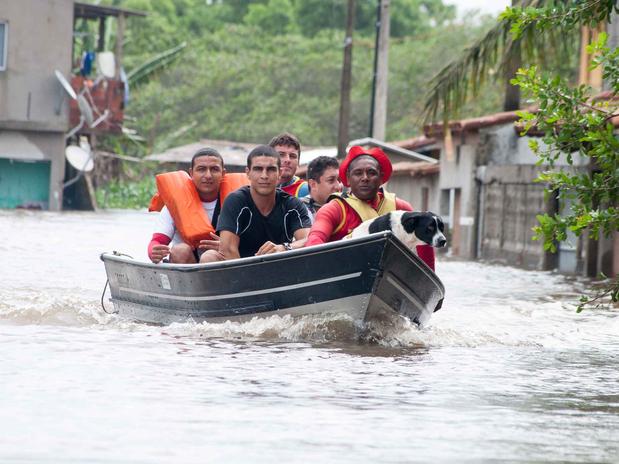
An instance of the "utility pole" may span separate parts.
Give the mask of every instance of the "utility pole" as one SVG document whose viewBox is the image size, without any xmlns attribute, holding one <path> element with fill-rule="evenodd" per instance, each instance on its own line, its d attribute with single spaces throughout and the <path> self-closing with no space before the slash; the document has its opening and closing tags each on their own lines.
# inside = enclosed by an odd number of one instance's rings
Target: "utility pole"
<svg viewBox="0 0 619 464">
<path fill-rule="evenodd" d="M 386 119 L 388 88 L 388 54 L 390 31 L 390 14 L 389 12 L 390 0 L 378 0 L 377 13 L 375 51 L 373 88 L 370 127 L 370 136 L 379 140 L 384 140 L 386 132 Z"/>
<path fill-rule="evenodd" d="M 352 49 L 353 43 L 352 39 L 354 24 L 355 4 L 355 0 L 348 0 L 346 31 L 344 45 L 344 55 L 341 84 L 339 120 L 338 135 L 338 158 L 343 159 L 346 155 L 346 147 L 349 140 L 350 104 L 351 83 L 352 61 Z"/>
</svg>

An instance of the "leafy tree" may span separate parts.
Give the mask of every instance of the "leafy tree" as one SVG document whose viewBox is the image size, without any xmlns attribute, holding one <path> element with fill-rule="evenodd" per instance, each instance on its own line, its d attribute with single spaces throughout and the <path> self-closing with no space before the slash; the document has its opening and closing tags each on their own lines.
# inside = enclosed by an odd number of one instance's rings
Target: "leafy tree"
<svg viewBox="0 0 619 464">
<path fill-rule="evenodd" d="M 290 0 L 271 0 L 266 4 L 257 3 L 249 5 L 248 11 L 244 18 L 246 24 L 258 27 L 274 35 L 278 35 L 293 31 L 295 26 L 294 19 L 294 12 Z"/>
<path fill-rule="evenodd" d="M 421 34 L 429 32 L 434 27 L 443 25 L 454 20 L 456 13 L 456 9 L 454 5 L 446 5 L 440 0 L 415 0 L 401 1 L 395 0 L 390 3 L 390 35 L 395 38 Z"/>
<path fill-rule="evenodd" d="M 434 26 L 440 26 L 455 19 L 455 7 L 451 5 L 445 5 L 442 0 L 398 0 L 390 2 L 390 36 L 396 38 L 405 37 L 427 32 Z M 346 8 L 346 0 L 295 0 L 295 11 L 296 21 L 302 33 L 311 38 L 321 31 L 327 29 L 342 29 L 342 25 L 345 24 Z M 355 20 L 356 24 L 355 31 L 363 35 L 373 35 L 375 31 L 376 11 L 379 0 L 358 0 L 356 4 Z"/>
<path fill-rule="evenodd" d="M 558 192 L 561 201 L 571 205 L 571 210 L 563 214 L 539 215 L 535 239 L 541 239 L 546 250 L 556 251 L 557 243 L 567 240 L 569 230 L 578 236 L 585 233 L 592 239 L 597 239 L 601 233 L 608 236 L 619 230 L 619 141 L 615 127 L 619 106 L 619 48 L 607 46 L 607 35 L 602 33 L 598 41 L 588 46 L 588 52 L 594 54 L 593 67 L 603 66 L 603 75 L 612 91 L 604 97 L 596 97 L 588 86 L 582 85 L 574 87 L 559 77 L 546 76 L 535 67 L 520 70 L 513 82 L 539 103 L 537 112 L 520 112 L 526 133 L 533 126 L 544 133 L 542 145 L 535 139 L 530 140 L 530 146 L 539 158 L 539 164 L 550 167 L 538 180 L 547 184 L 547 193 Z M 530 29 L 542 31 L 556 27 L 565 28 L 576 27 L 584 23 L 592 26 L 607 21 L 614 10 L 618 10 L 615 1 L 588 0 L 551 7 L 532 9 L 508 8 L 502 17 L 509 25 L 514 36 L 518 37 Z M 605 296 L 615 303 L 619 301 L 619 276 L 615 276 L 601 292 L 593 296 L 582 296 L 578 312 L 588 305 L 599 306 Z M 570 169 L 557 168 L 556 163 L 559 158 L 567 160 Z"/>
</svg>

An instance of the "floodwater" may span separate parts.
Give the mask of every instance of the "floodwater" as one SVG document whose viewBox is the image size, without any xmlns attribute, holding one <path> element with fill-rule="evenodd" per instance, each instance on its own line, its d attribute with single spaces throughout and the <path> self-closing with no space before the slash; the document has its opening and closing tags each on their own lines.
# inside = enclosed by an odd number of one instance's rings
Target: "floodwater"
<svg viewBox="0 0 619 464">
<path fill-rule="evenodd" d="M 0 211 L 0 463 L 95 463 L 314 462 L 337 463 L 470 462 L 619 462 L 619 320 L 617 310 L 574 313 L 582 282 L 553 274 L 466 262 L 438 261 L 438 272 L 448 292 L 443 307 L 423 331 L 410 326 L 389 327 L 369 340 L 360 338 L 358 328 L 343 319 L 308 318 L 297 321 L 278 317 L 241 324 L 178 324 L 162 327 L 132 323 L 103 312 L 99 302 L 106 278 L 99 253 L 118 250 L 143 260 L 155 218 L 143 212 L 67 213 Z"/>
</svg>

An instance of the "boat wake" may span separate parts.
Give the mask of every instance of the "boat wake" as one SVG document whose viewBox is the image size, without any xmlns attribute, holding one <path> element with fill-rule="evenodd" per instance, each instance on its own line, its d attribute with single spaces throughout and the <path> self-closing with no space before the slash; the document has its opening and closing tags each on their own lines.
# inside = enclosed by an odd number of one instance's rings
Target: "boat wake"
<svg viewBox="0 0 619 464">
<path fill-rule="evenodd" d="M 254 318 L 245 322 L 236 322 L 228 321 L 221 323 L 173 323 L 162 330 L 171 335 L 207 338 L 211 339 L 219 338 L 248 341 L 254 340 L 271 341 L 305 341 L 309 342 L 354 341 L 359 340 L 363 328 L 347 315 L 340 314 L 328 315 L 323 314 L 319 315 L 309 315 L 298 317 L 274 315 L 266 318 Z"/>
<path fill-rule="evenodd" d="M 28 291 L 12 291 L 4 292 L 0 301 L 0 319 L 5 323 L 20 325 L 28 325 L 32 324 L 43 325 L 72 326 L 90 326 L 110 323 L 114 317 L 102 311 L 99 303 L 95 300 L 89 300 L 79 296 L 79 290 L 75 292 L 67 291 L 62 293 L 41 291 L 34 292 Z"/>
<path fill-rule="evenodd" d="M 14 288 L 4 290 L 0 302 L 0 324 L 95 328 L 125 332 L 145 332 L 153 336 L 170 335 L 176 338 L 224 340 L 247 342 L 257 341 L 272 342 L 306 342 L 316 344 L 344 343 L 350 345 L 368 345 L 393 349 L 444 347 L 476 347 L 492 345 L 501 346 L 558 347 L 572 346 L 576 341 L 594 340 L 602 332 L 619 330 L 619 316 L 617 311 L 576 314 L 573 305 L 567 305 L 564 297 L 547 296 L 543 299 L 504 301 L 499 305 L 497 301 L 477 302 L 454 307 L 448 301 L 443 309 L 434 315 L 430 327 L 419 328 L 408 320 L 395 314 L 390 317 L 369 323 L 358 322 L 344 313 L 297 316 L 273 316 L 266 318 L 255 318 L 246 322 L 198 323 L 192 321 L 163 326 L 132 322 L 113 314 L 103 312 L 97 294 L 79 289 L 37 289 Z"/>
</svg>

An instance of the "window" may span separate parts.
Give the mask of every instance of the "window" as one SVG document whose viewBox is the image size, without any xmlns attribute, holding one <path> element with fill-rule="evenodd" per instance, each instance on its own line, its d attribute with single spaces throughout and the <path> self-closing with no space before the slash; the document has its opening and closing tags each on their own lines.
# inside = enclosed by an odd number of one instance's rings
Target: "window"
<svg viewBox="0 0 619 464">
<path fill-rule="evenodd" d="M 0 21 L 0 71 L 6 70 L 7 41 L 8 35 L 8 23 Z"/>
</svg>

